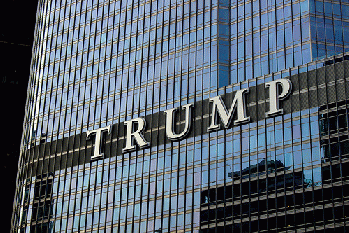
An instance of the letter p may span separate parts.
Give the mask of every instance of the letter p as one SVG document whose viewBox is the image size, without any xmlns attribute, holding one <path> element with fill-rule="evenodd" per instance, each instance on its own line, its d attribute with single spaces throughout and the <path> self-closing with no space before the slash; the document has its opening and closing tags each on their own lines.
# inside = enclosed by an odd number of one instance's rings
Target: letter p
<svg viewBox="0 0 349 233">
<path fill-rule="evenodd" d="M 287 79 L 281 79 L 273 81 L 266 83 L 265 82 L 265 87 L 269 87 L 269 103 L 270 107 L 268 112 L 266 112 L 266 117 L 271 117 L 279 114 L 283 114 L 283 109 L 279 109 L 279 101 L 284 99 L 291 93 L 292 85 L 291 81 Z"/>
</svg>

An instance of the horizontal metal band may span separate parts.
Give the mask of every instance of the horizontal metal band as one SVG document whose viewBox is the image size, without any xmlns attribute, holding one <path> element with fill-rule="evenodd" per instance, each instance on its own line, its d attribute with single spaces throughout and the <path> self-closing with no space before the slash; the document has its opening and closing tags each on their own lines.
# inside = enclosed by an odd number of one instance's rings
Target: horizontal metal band
<svg viewBox="0 0 349 233">
<path fill-rule="evenodd" d="M 287 114 L 313 108 L 319 108 L 331 103 L 349 100 L 349 61 L 345 61 L 322 67 L 315 70 L 294 75 L 288 78 L 292 83 L 292 94 L 280 103 L 283 110 L 283 114 Z M 93 144 L 94 140 L 87 140 L 86 133 L 73 136 L 51 142 L 46 142 L 33 147 L 25 152 L 22 156 L 26 157 L 25 165 L 21 167 L 22 172 L 21 179 L 23 179 L 41 174 L 47 173 L 90 162 L 93 155 Z M 249 87 L 249 92 L 246 96 L 246 100 L 247 106 L 246 110 L 251 122 L 256 122 L 265 119 L 265 113 L 269 110 L 268 93 L 264 83 L 255 86 Z M 144 134 L 144 138 L 149 142 L 151 147 L 155 147 L 163 144 L 172 143 L 166 136 L 165 125 L 166 116 L 164 112 L 159 112 L 145 117 L 147 124 Z M 207 134 L 210 123 L 210 116 L 212 107 L 208 99 L 195 101 L 192 111 L 192 128 L 186 138 Z M 125 156 L 129 157 L 128 153 L 122 153 L 122 150 L 125 146 L 125 127 L 123 123 L 111 125 L 111 134 L 105 135 L 104 143 L 104 158 L 119 156 Z M 181 132 L 184 128 L 185 111 L 181 110 L 176 115 L 175 122 L 182 122 L 176 125 L 176 131 Z M 226 106 L 230 106 L 234 97 L 235 92 L 230 93 L 225 93 L 222 98 Z M 143 150 L 139 150 L 135 153 L 143 154 Z"/>
</svg>

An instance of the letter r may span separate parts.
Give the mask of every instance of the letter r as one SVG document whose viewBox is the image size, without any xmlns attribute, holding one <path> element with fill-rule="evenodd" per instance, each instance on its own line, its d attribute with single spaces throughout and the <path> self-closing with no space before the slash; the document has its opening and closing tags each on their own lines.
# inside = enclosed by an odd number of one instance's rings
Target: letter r
<svg viewBox="0 0 349 233">
<path fill-rule="evenodd" d="M 136 149 L 136 147 L 134 144 L 135 141 L 142 150 L 144 148 L 150 145 L 149 144 L 144 138 L 143 134 L 146 124 L 146 123 L 144 118 L 138 118 L 127 121 L 124 122 L 124 123 L 126 127 L 126 134 L 125 138 L 126 140 L 126 144 L 125 148 L 122 149 L 123 154 L 124 153 L 132 151 Z M 133 127 L 137 125 L 137 130 L 133 131 L 132 133 Z"/>
</svg>

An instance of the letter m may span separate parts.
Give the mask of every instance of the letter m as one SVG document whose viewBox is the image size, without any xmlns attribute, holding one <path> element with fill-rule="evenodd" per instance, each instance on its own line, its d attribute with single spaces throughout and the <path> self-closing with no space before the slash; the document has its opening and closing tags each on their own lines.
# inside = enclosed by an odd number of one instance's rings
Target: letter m
<svg viewBox="0 0 349 233">
<path fill-rule="evenodd" d="M 248 88 L 246 88 L 236 92 L 231 106 L 229 111 L 227 110 L 225 105 L 220 95 L 212 98 L 210 98 L 210 102 L 214 103 L 213 104 L 211 118 L 211 123 L 209 129 L 208 127 L 208 131 L 219 130 L 220 126 L 217 121 L 217 116 L 218 114 L 225 128 L 229 128 L 230 124 L 236 109 L 237 113 L 237 120 L 233 121 L 235 125 L 249 122 L 250 118 L 246 116 L 245 95 L 245 93 L 248 93 Z"/>
</svg>

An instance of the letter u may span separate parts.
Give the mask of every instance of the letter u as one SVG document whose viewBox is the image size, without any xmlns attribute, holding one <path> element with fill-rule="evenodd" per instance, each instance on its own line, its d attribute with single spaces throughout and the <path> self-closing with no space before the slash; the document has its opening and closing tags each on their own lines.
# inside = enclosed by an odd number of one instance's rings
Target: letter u
<svg viewBox="0 0 349 233">
<path fill-rule="evenodd" d="M 193 104 L 187 104 L 183 106 L 182 107 L 183 111 L 185 108 L 185 125 L 184 129 L 181 133 L 177 134 L 174 131 L 175 126 L 174 117 L 175 117 L 174 112 L 179 108 L 175 108 L 163 111 L 166 113 L 166 134 L 169 139 L 174 140 L 180 140 L 184 138 L 189 132 L 191 127 L 191 106 L 192 108 Z"/>
</svg>

